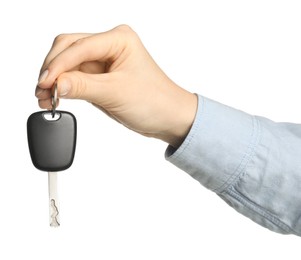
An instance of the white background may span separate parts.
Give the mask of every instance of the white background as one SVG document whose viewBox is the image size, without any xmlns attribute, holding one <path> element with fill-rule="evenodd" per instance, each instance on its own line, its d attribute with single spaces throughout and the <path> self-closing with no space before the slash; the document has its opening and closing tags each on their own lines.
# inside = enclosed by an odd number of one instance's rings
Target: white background
<svg viewBox="0 0 301 260">
<path fill-rule="evenodd" d="M 0 259 L 140 259 L 217 259 L 223 257 L 234 259 L 300 259 L 300 238 L 276 234 L 261 227 L 237 213 L 213 193 L 207 190 L 185 173 L 164 160 L 165 143 L 143 137 L 129 131 L 111 120 L 84 101 L 62 100 L 60 109 L 70 111 L 76 115 L 78 122 L 78 144 L 75 160 L 72 167 L 59 175 L 59 186 L 61 210 L 61 228 L 53 229 L 48 226 L 47 174 L 36 170 L 30 160 L 26 136 L 26 122 L 29 115 L 39 109 L 34 93 L 40 67 L 56 35 L 61 33 L 106 31 L 122 23 L 129 24 L 140 36 L 146 47 L 163 70 L 177 83 L 187 89 L 250 113 L 267 117 L 277 121 L 301 122 L 300 88 L 301 82 L 301 1 L 267 1 L 217 0 L 205 1 L 137 1 L 112 0 L 108 1 L 57 1 L 11 1 L 0 2 L 0 25 L 1 29 L 0 56 L 0 113 L 1 117 L 0 140 L 1 161 L 0 182 Z"/>
</svg>

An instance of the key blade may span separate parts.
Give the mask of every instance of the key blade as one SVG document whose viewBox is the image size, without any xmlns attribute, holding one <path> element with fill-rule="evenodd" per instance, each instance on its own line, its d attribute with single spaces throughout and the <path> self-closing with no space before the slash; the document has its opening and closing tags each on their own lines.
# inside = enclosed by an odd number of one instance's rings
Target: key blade
<svg viewBox="0 0 301 260">
<path fill-rule="evenodd" d="M 48 172 L 48 180 L 49 200 L 49 218 L 50 226 L 53 227 L 59 227 L 60 225 L 59 215 L 60 211 L 59 207 L 57 189 L 57 173 L 55 172 Z"/>
</svg>

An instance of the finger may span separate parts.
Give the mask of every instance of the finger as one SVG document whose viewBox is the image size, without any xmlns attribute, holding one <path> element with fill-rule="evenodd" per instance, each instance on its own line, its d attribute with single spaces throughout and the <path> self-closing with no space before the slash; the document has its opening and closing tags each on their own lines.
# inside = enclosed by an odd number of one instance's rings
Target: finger
<svg viewBox="0 0 301 260">
<path fill-rule="evenodd" d="M 48 89 L 42 89 L 38 86 L 37 85 L 35 92 L 35 96 L 39 99 L 46 99 L 51 98 L 51 91 Z"/>
<path fill-rule="evenodd" d="M 106 65 L 107 64 L 94 61 L 95 62 L 87 62 L 82 64 L 76 68 L 73 68 L 73 70 L 77 70 L 90 74 L 94 74 L 101 73 L 105 72 L 106 66 Z M 50 90 L 48 89 L 44 89 L 37 86 L 35 90 L 35 96 L 38 98 L 42 99 L 49 98 L 50 96 Z"/>
<path fill-rule="evenodd" d="M 60 75 L 57 80 L 58 92 L 59 97 L 63 98 L 74 99 L 80 99 L 85 100 L 92 103 L 97 103 L 101 102 L 101 99 L 106 97 L 105 89 L 107 88 L 108 82 L 109 74 L 89 74 L 77 71 L 73 71 L 71 72 L 67 72 Z"/>
<path fill-rule="evenodd" d="M 89 36 L 78 40 L 65 49 L 60 53 L 48 64 L 47 69 L 47 75 L 43 81 L 38 85 L 42 88 L 50 88 L 56 79 L 61 73 L 66 72 L 75 67 L 85 62 L 99 60 L 97 61 L 113 62 L 123 52 L 126 47 L 126 41 L 129 37 L 129 34 L 133 34 L 133 32 L 129 27 L 125 26 L 119 26 L 110 31 Z"/>
<path fill-rule="evenodd" d="M 79 39 L 87 37 L 93 34 L 89 33 L 75 33 L 73 34 L 61 34 L 56 37 L 49 52 L 45 58 L 42 66 L 40 71 L 40 75 L 46 69 L 49 64 L 56 56 L 73 43 Z"/>
<path fill-rule="evenodd" d="M 38 103 L 40 107 L 41 108 L 45 109 L 52 110 L 53 106 L 52 108 L 52 99 L 50 98 L 46 99 L 40 99 L 39 98 Z M 56 107 L 58 107 L 60 102 L 58 98 L 57 100 L 56 105 Z"/>
<path fill-rule="evenodd" d="M 85 62 L 79 65 L 77 69 L 78 70 L 82 72 L 84 72 L 90 74 L 97 74 L 105 72 L 107 64 L 105 63 L 100 62 L 96 61 L 92 61 L 88 62 Z M 73 70 L 75 70 L 74 68 Z"/>
</svg>

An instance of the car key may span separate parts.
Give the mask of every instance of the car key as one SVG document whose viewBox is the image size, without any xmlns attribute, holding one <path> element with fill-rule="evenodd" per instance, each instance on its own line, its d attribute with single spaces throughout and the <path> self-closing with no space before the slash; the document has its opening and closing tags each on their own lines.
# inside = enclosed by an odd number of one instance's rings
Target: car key
<svg viewBox="0 0 301 260">
<path fill-rule="evenodd" d="M 72 165 L 74 157 L 76 144 L 77 125 L 75 116 L 69 112 L 56 110 L 57 98 L 57 88 L 55 84 L 54 89 L 54 93 L 52 96 L 52 111 L 42 111 L 36 112 L 30 115 L 27 122 L 27 133 L 29 149 L 32 161 L 32 162 L 37 169 L 48 172 L 49 205 L 49 216 L 50 226 L 57 227 L 60 225 L 59 215 L 60 213 L 57 191 L 57 172 L 67 169 Z"/>
</svg>

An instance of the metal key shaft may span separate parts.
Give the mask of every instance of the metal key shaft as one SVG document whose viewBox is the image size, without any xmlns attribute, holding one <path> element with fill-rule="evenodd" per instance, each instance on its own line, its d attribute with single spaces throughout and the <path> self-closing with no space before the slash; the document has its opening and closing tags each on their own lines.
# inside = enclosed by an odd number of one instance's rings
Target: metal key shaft
<svg viewBox="0 0 301 260">
<path fill-rule="evenodd" d="M 59 207 L 57 189 L 57 173 L 55 172 L 48 172 L 48 180 L 49 200 L 49 218 L 50 226 L 53 227 L 59 227 L 60 225 L 59 215 L 60 211 Z"/>
<path fill-rule="evenodd" d="M 60 225 L 59 220 L 59 207 L 57 189 L 57 173 L 55 172 L 48 172 L 48 180 L 49 200 L 49 218 L 50 226 L 53 227 L 57 227 Z M 54 119 L 57 103 L 57 86 L 56 82 L 55 82 L 53 90 L 52 99 L 52 116 Z"/>
</svg>

